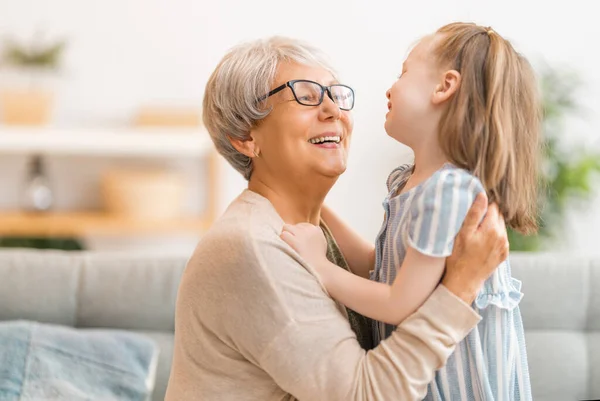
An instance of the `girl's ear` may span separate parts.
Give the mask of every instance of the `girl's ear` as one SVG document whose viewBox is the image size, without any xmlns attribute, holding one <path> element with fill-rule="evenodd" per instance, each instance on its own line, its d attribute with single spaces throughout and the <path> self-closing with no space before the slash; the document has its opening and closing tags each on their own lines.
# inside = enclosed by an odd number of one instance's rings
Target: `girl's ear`
<svg viewBox="0 0 600 401">
<path fill-rule="evenodd" d="M 444 103 L 454 95 L 460 86 L 461 80 L 461 75 L 458 71 L 454 70 L 448 70 L 443 74 L 441 83 L 437 85 L 433 94 L 432 98 L 432 102 L 437 105 Z"/>
</svg>

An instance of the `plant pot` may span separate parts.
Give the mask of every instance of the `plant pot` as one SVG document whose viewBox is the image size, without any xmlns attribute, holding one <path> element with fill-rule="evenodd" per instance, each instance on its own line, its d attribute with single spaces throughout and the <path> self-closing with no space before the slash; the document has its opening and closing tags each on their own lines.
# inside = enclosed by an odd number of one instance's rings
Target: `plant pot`
<svg viewBox="0 0 600 401">
<path fill-rule="evenodd" d="M 4 124 L 13 125 L 45 125 L 50 119 L 53 106 L 53 95 L 51 92 L 42 90 L 28 90 L 2 89 L 0 92 L 0 101 L 1 119 Z"/>
</svg>

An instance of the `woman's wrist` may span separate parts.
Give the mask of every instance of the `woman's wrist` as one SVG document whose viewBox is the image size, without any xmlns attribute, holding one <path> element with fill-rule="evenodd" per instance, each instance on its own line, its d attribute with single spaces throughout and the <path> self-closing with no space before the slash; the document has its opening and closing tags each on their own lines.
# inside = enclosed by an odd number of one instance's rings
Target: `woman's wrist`
<svg viewBox="0 0 600 401">
<path fill-rule="evenodd" d="M 478 280 L 476 280 L 472 277 L 468 277 L 458 274 L 451 274 L 453 273 L 444 275 L 442 283 L 449 291 L 469 305 L 473 303 L 483 284 Z"/>
</svg>

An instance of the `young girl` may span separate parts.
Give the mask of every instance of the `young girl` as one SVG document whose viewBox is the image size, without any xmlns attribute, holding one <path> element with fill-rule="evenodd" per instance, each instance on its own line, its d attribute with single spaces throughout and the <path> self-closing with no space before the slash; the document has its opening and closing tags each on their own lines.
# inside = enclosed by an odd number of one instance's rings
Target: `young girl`
<svg viewBox="0 0 600 401">
<path fill-rule="evenodd" d="M 510 43 L 491 29 L 467 23 L 453 23 L 422 39 L 404 62 L 401 75 L 387 93 L 389 111 L 384 126 L 391 137 L 412 148 L 415 156 L 415 164 L 398 167 L 390 175 L 387 182 L 389 193 L 384 201 L 385 219 L 374 246 L 368 245 L 346 227 L 330 210 L 323 210 L 323 217 L 337 240 L 355 275 L 334 266 L 325 259 L 325 243 L 320 228 L 306 224 L 285 227 L 282 236 L 319 274 L 325 287 L 332 297 L 353 310 L 381 322 L 376 324 L 375 333 L 379 341 L 388 337 L 398 324 L 422 304 L 439 283 L 444 271 L 445 259 L 452 253 L 453 243 L 470 206 L 478 194 L 485 192 L 491 202 L 496 202 L 506 222 L 517 231 L 529 234 L 537 229 L 535 216 L 540 110 L 535 78 L 529 63 L 513 49 Z M 454 353 L 429 386 L 426 400 L 532 400 L 521 316 L 518 305 L 521 299 L 520 282 L 511 277 L 509 262 L 505 261 L 488 281 L 474 303 L 474 308 L 482 317 L 480 324 L 457 347 Z M 372 281 L 365 279 L 373 265 Z"/>
</svg>

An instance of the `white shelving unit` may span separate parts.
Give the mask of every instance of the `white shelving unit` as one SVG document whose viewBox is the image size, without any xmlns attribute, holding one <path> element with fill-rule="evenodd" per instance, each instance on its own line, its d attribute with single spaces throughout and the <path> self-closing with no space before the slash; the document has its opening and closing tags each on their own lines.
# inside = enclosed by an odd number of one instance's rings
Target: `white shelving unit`
<svg viewBox="0 0 600 401">
<path fill-rule="evenodd" d="M 102 211 L 75 211 L 40 213 L 26 213 L 14 210 L 0 211 L 0 236 L 66 236 L 99 235 L 106 236 L 130 234 L 135 235 L 160 235 L 178 233 L 201 233 L 209 227 L 215 216 L 218 188 L 217 167 L 218 163 L 212 142 L 205 129 L 171 128 L 91 129 L 37 127 L 33 128 L 0 126 L 0 154 L 45 155 L 80 155 L 103 157 L 153 157 L 157 158 L 184 157 L 205 159 L 208 164 L 206 188 L 207 208 L 201 216 L 187 216 L 177 219 L 166 221 L 145 222 L 111 215 Z"/>
<path fill-rule="evenodd" d="M 213 148 L 212 142 L 206 130 L 202 129 L 161 128 L 145 129 L 138 128 L 124 129 L 20 128 L 13 128 L 1 127 L 0 132 L 0 153 L 26 154 L 63 155 L 131 156 L 136 157 L 198 157 L 209 153 Z"/>
</svg>

